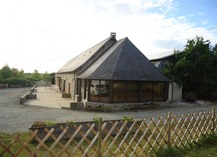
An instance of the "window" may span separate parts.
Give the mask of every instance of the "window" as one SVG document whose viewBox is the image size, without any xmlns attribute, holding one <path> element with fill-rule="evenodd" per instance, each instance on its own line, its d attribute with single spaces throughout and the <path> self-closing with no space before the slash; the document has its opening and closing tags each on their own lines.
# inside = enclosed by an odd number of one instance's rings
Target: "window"
<svg viewBox="0 0 217 157">
<path fill-rule="evenodd" d="M 99 101 L 99 80 L 91 80 L 90 83 L 90 101 Z"/>
<path fill-rule="evenodd" d="M 100 81 L 100 86 L 99 84 L 100 91 L 99 89 L 100 93 L 100 102 L 109 102 L 109 94 L 110 86 L 109 81 Z"/>
<path fill-rule="evenodd" d="M 103 102 L 109 102 L 109 88 L 110 90 L 109 85 L 110 87 L 109 81 L 99 80 L 91 80 L 90 83 L 90 101 Z"/>
<path fill-rule="evenodd" d="M 126 94 L 126 98 L 127 102 L 139 102 L 139 82 L 127 82 Z"/>
<path fill-rule="evenodd" d="M 116 81 L 96 80 L 90 80 L 89 83 L 89 101 L 98 102 L 111 102 L 115 103 L 130 102 L 151 102 L 155 101 L 156 102 L 165 101 L 166 95 L 166 83 L 162 82 L 151 82 L 121 81 Z"/>
<path fill-rule="evenodd" d="M 164 99 L 164 92 L 165 88 L 164 83 L 154 83 L 154 87 L 153 98 L 155 100 L 152 100 L 157 102 L 158 101 L 164 101 L 165 97 Z"/>
<path fill-rule="evenodd" d="M 141 86 L 141 96 L 140 100 L 143 102 L 148 102 L 152 101 L 153 86 L 153 83 L 151 82 L 143 82 Z"/>
<path fill-rule="evenodd" d="M 114 80 L 112 88 L 113 92 L 112 102 L 124 102 L 125 100 L 125 89 L 126 85 L 125 82 L 115 81 Z"/>
</svg>

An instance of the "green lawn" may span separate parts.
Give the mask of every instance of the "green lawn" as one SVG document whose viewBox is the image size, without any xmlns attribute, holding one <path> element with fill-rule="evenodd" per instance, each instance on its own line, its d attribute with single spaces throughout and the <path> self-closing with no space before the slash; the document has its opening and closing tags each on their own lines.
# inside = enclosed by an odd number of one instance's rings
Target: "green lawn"
<svg viewBox="0 0 217 157">
<path fill-rule="evenodd" d="M 217 155 L 217 142 L 216 145 L 210 146 L 206 148 L 198 149 L 193 150 L 184 155 L 183 157 L 216 157 Z"/>
<path fill-rule="evenodd" d="M 214 135 L 202 140 L 200 144 L 199 143 L 198 148 L 194 148 L 186 153 L 186 154 L 182 156 L 185 157 L 217 157 L 217 135 Z"/>
<path fill-rule="evenodd" d="M 213 135 L 203 136 L 202 137 L 198 142 L 193 143 L 190 145 L 184 148 L 178 149 L 180 148 L 173 148 L 173 147 L 165 149 L 161 149 L 156 152 L 156 157 L 217 157 L 217 134 Z"/>
</svg>

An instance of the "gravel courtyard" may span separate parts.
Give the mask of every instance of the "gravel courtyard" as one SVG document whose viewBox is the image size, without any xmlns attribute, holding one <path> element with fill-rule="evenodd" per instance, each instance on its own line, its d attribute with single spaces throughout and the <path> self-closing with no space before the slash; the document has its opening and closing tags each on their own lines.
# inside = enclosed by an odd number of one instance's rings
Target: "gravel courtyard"
<svg viewBox="0 0 217 157">
<path fill-rule="evenodd" d="M 61 109 L 61 105 L 69 101 L 61 98 L 57 90 L 43 87 L 38 87 L 37 98 L 36 100 L 29 100 L 21 106 L 19 103 L 19 98 L 26 92 L 31 88 L 14 88 L 0 89 L 0 132 L 19 132 L 28 131 L 29 126 L 36 121 L 41 120 L 47 121 L 46 120 L 59 122 L 74 121 L 91 121 L 95 117 L 101 117 L 105 120 L 114 119 L 123 119 L 124 116 L 131 116 L 138 119 L 161 116 L 165 116 L 168 112 L 172 112 L 174 114 L 191 113 L 196 112 L 211 111 L 212 107 L 217 105 L 216 103 L 210 103 L 199 101 L 194 104 L 187 104 L 183 102 L 177 102 L 169 105 L 169 106 L 152 109 L 141 110 L 131 111 L 109 112 L 102 113 L 98 112 L 88 111 L 81 111 L 67 110 Z"/>
</svg>

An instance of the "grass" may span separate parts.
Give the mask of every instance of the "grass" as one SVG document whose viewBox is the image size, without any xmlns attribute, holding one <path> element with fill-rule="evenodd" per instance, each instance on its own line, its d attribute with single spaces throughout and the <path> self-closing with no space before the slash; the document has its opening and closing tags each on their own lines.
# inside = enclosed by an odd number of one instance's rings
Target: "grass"
<svg viewBox="0 0 217 157">
<path fill-rule="evenodd" d="M 217 135 L 210 135 L 208 136 L 202 136 L 202 138 L 197 142 L 196 142 L 185 148 L 180 149 L 178 148 L 173 148 L 161 149 L 157 154 L 156 152 L 156 157 L 205 157 L 203 156 L 210 157 L 216 157 L 217 155 Z M 16 140 L 14 134 L 6 133 L 0 133 L 0 141 L 4 143 L 6 145 L 10 145 L 11 141 Z M 24 141 L 28 139 L 29 137 L 29 132 L 22 132 L 24 133 L 20 133 L 19 138 L 20 140 Z M 120 143 L 123 138 L 123 136 L 121 135 L 116 144 L 112 149 L 111 153 L 112 152 L 114 153 L 116 149 Z M 35 150 L 37 145 L 33 143 L 29 143 L 27 147 L 31 150 Z M 16 151 L 20 148 L 19 144 L 16 144 L 10 150 L 13 152 L 18 152 Z M 107 142 L 106 146 L 102 147 L 103 152 L 105 151 L 108 146 L 112 141 L 110 138 Z M 46 151 L 42 149 L 41 148 L 37 154 L 39 156 L 43 156 L 45 152 Z M 27 156 L 31 155 L 25 150 L 18 156 Z M 55 149 L 53 149 L 54 154 L 57 154 L 60 149 L 59 147 L 55 147 Z M 76 144 L 76 143 L 73 143 L 69 148 L 69 150 L 73 150 Z M 8 157 L 13 156 L 8 153 L 7 153 L 2 156 L 4 157 Z M 82 149 L 85 149 L 88 145 L 85 141 L 85 143 L 86 144 L 82 145 Z M 46 144 L 48 147 L 52 145 L 53 142 L 47 142 Z M 124 143 L 124 147 L 120 148 L 123 149 L 127 147 L 128 146 Z M 4 149 L 0 147 L 0 155 L 3 150 Z M 140 150 L 142 149 L 137 149 L 138 152 L 142 151 Z M 63 156 L 67 156 L 67 154 L 62 154 Z M 131 153 L 127 153 L 128 156 Z M 75 141 L 78 143 L 80 141 Z M 79 156 L 79 153 L 76 155 Z M 113 154 L 108 153 L 111 155 Z M 65 142 L 62 143 L 65 144 Z M 129 135 L 132 136 L 134 135 Z M 18 142 L 19 143 L 19 139 Z"/>
<path fill-rule="evenodd" d="M 216 157 L 217 155 L 217 134 L 214 135 L 209 135 L 207 136 L 203 135 L 198 142 L 193 143 L 188 146 L 187 146 L 184 148 L 174 148 L 172 147 L 164 149 L 160 149 L 154 153 L 158 157 L 205 157 L 203 156 L 210 157 Z"/>
<path fill-rule="evenodd" d="M 6 146 L 10 146 L 11 144 L 10 151 L 13 153 L 17 152 L 20 148 L 20 146 L 21 145 L 17 144 L 21 142 L 15 137 L 19 136 L 19 138 L 21 141 L 25 141 L 29 136 L 29 132 L 25 132 L 21 133 L 17 133 L 15 134 L 7 133 L 0 133 L 0 139 L 1 143 L 2 143 Z M 3 157 L 11 157 L 12 155 L 11 153 L 7 152 L 8 153 L 4 153 Z M 22 156 L 27 156 L 30 155 L 25 151 L 24 151 L 19 155 Z M 1 153 L 4 151 L 3 147 L 0 147 L 0 155 L 1 157 Z M 30 148 L 32 147 L 31 144 L 28 144 L 29 149 Z"/>
<path fill-rule="evenodd" d="M 206 148 L 199 149 L 191 151 L 184 155 L 183 157 L 216 157 L 217 155 L 217 145 L 213 146 L 210 146 Z"/>
<path fill-rule="evenodd" d="M 197 147 L 187 152 L 183 157 L 205 157 L 203 156 L 210 157 L 216 157 L 217 155 L 217 135 L 210 135 L 210 136 L 203 138 L 197 146 Z"/>
</svg>

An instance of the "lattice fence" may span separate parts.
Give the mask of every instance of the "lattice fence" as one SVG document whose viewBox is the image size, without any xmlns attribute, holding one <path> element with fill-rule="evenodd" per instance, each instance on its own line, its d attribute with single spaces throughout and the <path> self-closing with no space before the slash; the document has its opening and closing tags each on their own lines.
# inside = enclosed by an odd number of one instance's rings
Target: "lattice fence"
<svg viewBox="0 0 217 157">
<path fill-rule="evenodd" d="M 170 113 L 165 117 L 159 117 L 156 119 L 152 118 L 139 120 L 127 121 L 120 120 L 104 121 L 100 118 L 95 122 L 88 122 L 81 124 L 76 124 L 68 126 L 49 127 L 41 129 L 30 130 L 30 133 L 28 137 L 23 138 L 21 134 L 15 134 L 11 140 L 6 138 L 0 137 L 0 157 L 19 156 L 31 156 L 36 157 L 41 156 L 48 157 L 46 156 L 63 157 L 68 156 L 89 157 L 119 156 L 123 157 L 128 156 L 136 157 L 145 156 L 154 156 L 153 152 L 160 148 L 171 146 L 183 147 L 199 139 L 204 134 L 213 134 L 217 132 L 216 121 L 217 123 L 215 109 L 211 110 L 213 111 L 188 114 L 174 115 Z"/>
</svg>

